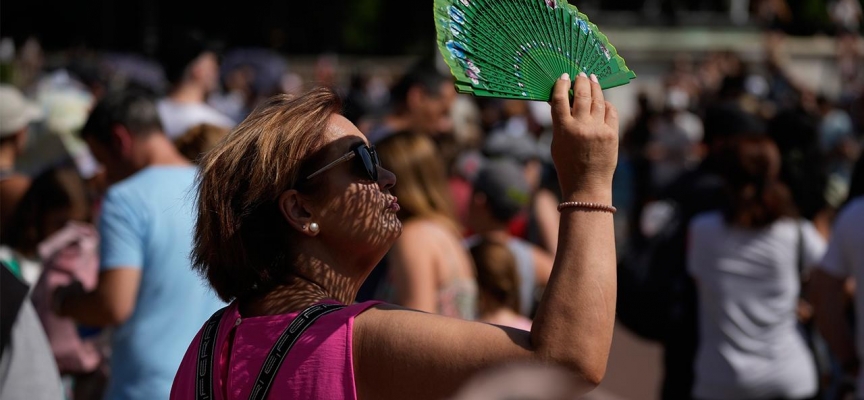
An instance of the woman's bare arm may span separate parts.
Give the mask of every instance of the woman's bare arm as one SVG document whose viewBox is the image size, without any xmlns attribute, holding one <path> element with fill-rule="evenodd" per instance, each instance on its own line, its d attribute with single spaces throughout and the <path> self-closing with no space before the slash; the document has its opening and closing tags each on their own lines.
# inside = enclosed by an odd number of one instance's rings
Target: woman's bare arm
<svg viewBox="0 0 864 400">
<path fill-rule="evenodd" d="M 441 398 L 449 395 L 476 372 L 507 361 L 532 360 L 559 365 L 567 368 L 586 391 L 597 385 L 604 376 L 614 323 L 616 295 L 616 263 L 612 214 L 570 210 L 562 212 L 558 248 L 553 270 L 530 333 L 522 331 L 384 306 L 374 308 L 357 317 L 354 328 L 354 361 L 357 390 L 361 399 L 426 399 Z M 618 123 L 616 110 L 604 100 L 599 85 L 580 75 L 576 80 L 574 106 L 570 109 L 568 96 L 571 80 L 559 79 L 556 83 L 552 100 L 555 131 L 553 155 L 566 201 L 581 201 L 611 204 L 611 179 L 617 160 Z"/>
<path fill-rule="evenodd" d="M 534 263 L 535 285 L 545 287 L 551 275 L 551 272 L 554 266 L 554 256 L 542 248 L 532 244 L 531 247 L 532 258 Z"/>
<path fill-rule="evenodd" d="M 556 209 L 558 200 L 552 192 L 544 189 L 536 194 L 534 204 L 534 211 L 538 226 L 540 236 L 540 240 L 544 248 L 553 255 L 557 252 L 558 237 L 560 224 L 559 217 Z"/>
</svg>

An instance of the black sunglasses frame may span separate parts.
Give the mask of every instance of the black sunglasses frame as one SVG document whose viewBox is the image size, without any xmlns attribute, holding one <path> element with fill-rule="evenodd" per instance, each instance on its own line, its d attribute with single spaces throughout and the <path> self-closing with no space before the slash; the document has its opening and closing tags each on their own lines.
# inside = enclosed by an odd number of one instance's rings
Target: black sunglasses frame
<svg viewBox="0 0 864 400">
<path fill-rule="evenodd" d="M 305 180 L 310 180 L 342 163 L 350 160 L 356 157 L 360 160 L 368 176 L 372 181 L 377 182 L 379 177 L 378 172 L 378 168 L 381 164 L 374 146 L 368 146 L 364 144 L 359 144 L 349 152 L 306 177 Z"/>
</svg>

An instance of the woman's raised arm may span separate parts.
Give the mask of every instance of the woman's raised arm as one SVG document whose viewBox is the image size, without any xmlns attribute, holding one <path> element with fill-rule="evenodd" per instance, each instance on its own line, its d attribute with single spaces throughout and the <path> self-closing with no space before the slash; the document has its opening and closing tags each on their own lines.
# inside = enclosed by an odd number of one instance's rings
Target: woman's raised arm
<svg viewBox="0 0 864 400">
<path fill-rule="evenodd" d="M 612 214 L 568 208 L 562 212 L 557 253 L 553 270 L 530 333 L 513 329 L 454 319 L 387 306 L 376 307 L 358 316 L 354 326 L 353 351 L 357 391 L 360 399 L 438 399 L 451 394 L 477 371 L 503 362 L 534 360 L 566 367 L 586 391 L 596 386 L 604 376 L 614 326 L 616 295 L 616 260 Z M 572 81 L 567 77 L 560 78 L 554 86 L 552 104 L 555 131 L 551 150 L 566 201 L 580 201 L 611 205 L 611 181 L 617 161 L 618 139 L 618 118 L 616 109 L 604 99 L 599 84 L 581 74 L 575 81 L 574 104 L 570 108 L 568 92 Z"/>
</svg>

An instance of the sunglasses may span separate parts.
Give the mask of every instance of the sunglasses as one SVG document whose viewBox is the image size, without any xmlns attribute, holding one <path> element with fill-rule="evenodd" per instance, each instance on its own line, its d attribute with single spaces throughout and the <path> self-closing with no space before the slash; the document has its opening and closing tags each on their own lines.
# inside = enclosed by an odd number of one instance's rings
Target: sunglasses
<svg viewBox="0 0 864 400">
<path fill-rule="evenodd" d="M 350 160 L 356 158 L 360 161 L 366 173 L 371 180 L 377 182 L 378 180 L 378 167 L 380 163 L 377 153 L 374 146 L 368 146 L 364 144 L 360 144 L 354 148 L 351 152 L 349 152 L 306 177 L 306 180 L 310 180 L 319 175 L 337 166 L 342 163 Z"/>
</svg>

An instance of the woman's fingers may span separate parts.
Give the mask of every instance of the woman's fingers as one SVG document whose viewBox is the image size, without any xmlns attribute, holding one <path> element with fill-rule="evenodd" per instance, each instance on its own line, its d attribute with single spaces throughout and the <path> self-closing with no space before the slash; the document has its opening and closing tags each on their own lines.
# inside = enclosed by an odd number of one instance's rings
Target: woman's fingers
<svg viewBox="0 0 864 400">
<path fill-rule="evenodd" d="M 584 72 L 577 75 L 574 91 L 574 95 L 573 110 L 572 114 L 574 118 L 583 118 L 587 117 L 591 114 L 592 102 L 592 93 L 591 82 Z"/>
<path fill-rule="evenodd" d="M 619 122 L 617 109 L 609 102 L 605 100 L 605 124 L 612 128 L 617 134 L 619 126 Z"/>
<path fill-rule="evenodd" d="M 591 114 L 594 119 L 599 121 L 604 120 L 606 111 L 606 105 L 601 87 L 595 73 L 590 76 L 591 95 L 592 99 L 591 108 Z"/>
<path fill-rule="evenodd" d="M 553 118 L 558 126 L 571 116 L 570 112 L 569 91 L 571 84 L 569 74 L 565 73 L 554 83 L 551 101 L 552 111 Z"/>
<path fill-rule="evenodd" d="M 551 151 L 563 192 L 569 196 L 577 192 L 597 191 L 603 197 L 610 186 L 617 161 L 618 116 L 614 107 L 603 100 L 603 95 L 599 85 L 583 73 L 576 77 L 572 110 L 567 110 L 567 99 L 566 82 L 558 81 L 555 86 L 553 96 L 554 137 Z"/>
</svg>

